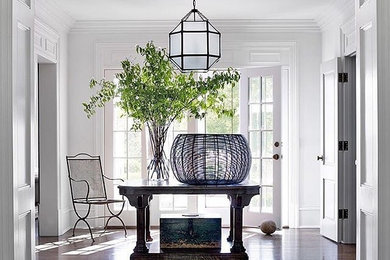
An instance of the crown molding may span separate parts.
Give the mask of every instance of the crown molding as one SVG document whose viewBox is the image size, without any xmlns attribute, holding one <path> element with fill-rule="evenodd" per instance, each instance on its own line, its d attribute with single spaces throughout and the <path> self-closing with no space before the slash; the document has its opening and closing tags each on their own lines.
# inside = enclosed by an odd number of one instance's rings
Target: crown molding
<svg viewBox="0 0 390 260">
<path fill-rule="evenodd" d="M 326 31 L 334 26 L 339 27 L 348 20 L 355 15 L 355 0 L 342 0 L 344 1 L 337 0 L 333 0 L 332 4 L 328 8 L 322 12 L 322 16 L 321 14 L 316 21 L 321 30 L 322 31 Z"/>
<path fill-rule="evenodd" d="M 36 3 L 36 17 L 40 20 L 54 28 L 59 31 L 69 32 L 73 25 L 75 20 L 60 8 L 54 1 L 50 0 L 36 0 L 35 5 Z"/>
<path fill-rule="evenodd" d="M 221 32 L 229 33 L 230 32 L 309 32 L 316 33 L 320 32 L 320 28 L 315 20 L 308 19 L 304 20 L 271 19 L 254 20 L 234 19 L 236 20 L 210 20 Z M 108 33 L 131 32 L 146 32 L 165 33 L 173 28 L 180 22 L 177 20 L 154 20 L 156 21 L 147 20 L 143 21 L 139 20 L 109 20 L 105 21 L 101 20 L 84 20 L 82 21 L 76 21 L 70 30 L 71 33 Z"/>
</svg>

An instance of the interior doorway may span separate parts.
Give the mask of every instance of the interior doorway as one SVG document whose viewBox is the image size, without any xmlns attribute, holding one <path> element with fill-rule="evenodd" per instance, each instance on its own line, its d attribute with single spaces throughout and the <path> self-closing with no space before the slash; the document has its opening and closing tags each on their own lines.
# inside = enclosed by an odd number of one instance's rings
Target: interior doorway
<svg viewBox="0 0 390 260">
<path fill-rule="evenodd" d="M 58 148 L 57 135 L 57 101 L 57 64 L 39 55 L 37 58 L 36 76 L 37 92 L 37 109 L 35 121 L 37 126 L 37 143 L 38 173 L 35 177 L 36 190 L 35 195 L 37 233 L 40 236 L 55 236 L 59 234 L 58 191 L 57 146 Z"/>
</svg>

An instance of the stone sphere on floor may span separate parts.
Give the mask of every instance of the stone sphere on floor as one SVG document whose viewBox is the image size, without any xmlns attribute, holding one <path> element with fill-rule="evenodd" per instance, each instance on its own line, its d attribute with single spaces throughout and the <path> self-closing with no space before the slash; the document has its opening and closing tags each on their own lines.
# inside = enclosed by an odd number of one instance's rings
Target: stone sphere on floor
<svg viewBox="0 0 390 260">
<path fill-rule="evenodd" d="M 260 226 L 260 230 L 264 233 L 268 235 L 269 235 L 273 234 L 276 230 L 277 229 L 276 224 L 274 221 L 264 221 Z"/>
</svg>

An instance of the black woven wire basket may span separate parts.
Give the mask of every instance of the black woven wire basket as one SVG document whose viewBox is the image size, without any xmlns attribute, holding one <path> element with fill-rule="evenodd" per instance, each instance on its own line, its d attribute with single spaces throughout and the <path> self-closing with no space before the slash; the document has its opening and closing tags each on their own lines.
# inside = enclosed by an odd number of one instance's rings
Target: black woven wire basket
<svg viewBox="0 0 390 260">
<path fill-rule="evenodd" d="M 183 183 L 198 185 L 235 184 L 242 182 L 247 178 L 251 165 L 251 152 L 247 141 L 244 136 L 237 134 L 179 134 L 175 139 L 170 152 L 170 162 L 173 173 L 177 180 Z"/>
</svg>

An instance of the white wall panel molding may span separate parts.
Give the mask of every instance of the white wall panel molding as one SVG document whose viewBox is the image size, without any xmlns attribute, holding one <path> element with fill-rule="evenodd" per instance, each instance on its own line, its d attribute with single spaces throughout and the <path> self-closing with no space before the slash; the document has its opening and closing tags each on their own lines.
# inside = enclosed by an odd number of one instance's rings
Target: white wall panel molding
<svg viewBox="0 0 390 260">
<path fill-rule="evenodd" d="M 53 29 L 40 20 L 35 18 L 34 44 L 35 54 L 42 56 L 56 64 L 58 58 L 58 54 L 59 36 L 57 32 Z"/>
<path fill-rule="evenodd" d="M 341 43 L 342 47 L 341 45 L 342 50 L 341 50 L 344 56 L 348 56 L 354 53 L 356 53 L 357 48 L 357 44 L 356 25 L 356 21 L 355 16 L 352 16 L 348 21 L 341 26 L 341 38 L 342 36 Z"/>
<path fill-rule="evenodd" d="M 321 31 L 316 22 L 316 21 L 308 19 L 306 20 L 267 19 L 259 20 L 244 20 L 239 19 L 235 20 L 213 20 L 213 24 L 223 33 L 230 32 L 313 32 L 315 33 Z M 71 28 L 71 32 L 76 33 L 116 33 L 124 31 L 131 32 L 148 32 L 163 33 L 168 32 L 176 26 L 178 22 L 177 20 L 161 21 L 101 21 L 98 20 L 94 21 L 76 21 Z"/>
</svg>

